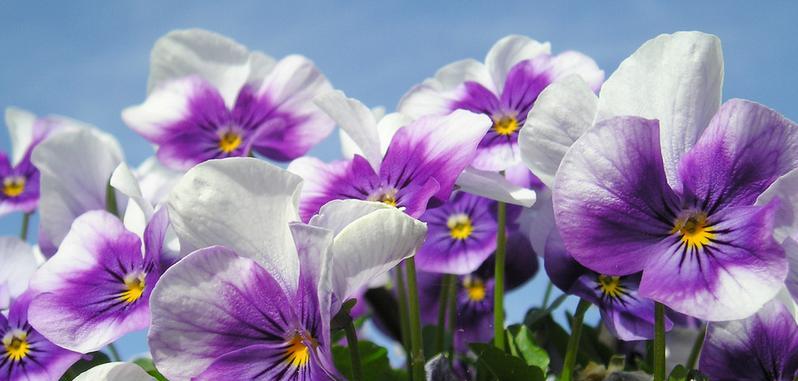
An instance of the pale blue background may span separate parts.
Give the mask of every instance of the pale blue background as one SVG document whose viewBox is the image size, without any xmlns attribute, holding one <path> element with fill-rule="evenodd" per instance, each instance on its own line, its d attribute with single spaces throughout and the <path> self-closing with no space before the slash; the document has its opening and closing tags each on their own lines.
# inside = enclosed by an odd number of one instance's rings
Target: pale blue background
<svg viewBox="0 0 798 381">
<path fill-rule="evenodd" d="M 593 57 L 607 73 L 646 40 L 658 34 L 682 30 L 701 30 L 721 36 L 726 60 L 724 98 L 743 97 L 769 105 L 794 120 L 798 118 L 798 54 L 796 46 L 798 2 L 710 1 L 551 1 L 544 3 L 528 1 L 417 1 L 332 1 L 122 2 L 75 1 L 65 2 L 3 2 L 0 6 L 0 107 L 15 105 L 40 114 L 57 113 L 90 122 L 114 134 L 124 146 L 128 163 L 137 164 L 153 153 L 147 142 L 126 128 L 118 117 L 122 108 L 144 100 L 150 46 L 160 36 L 174 28 L 203 27 L 229 36 L 252 48 L 279 57 L 295 52 L 311 57 L 337 87 L 372 106 L 393 107 L 407 89 L 450 61 L 471 57 L 481 59 L 494 41 L 510 33 L 525 34 L 537 39 L 551 41 L 555 52 L 574 48 Z M 511 295 L 507 303 L 511 320 L 519 320 L 528 306 L 539 303 L 546 279 L 539 277 L 522 290 Z M 335 134 L 311 153 L 328 161 L 340 155 Z M 125 357 L 145 350 L 143 334 L 133 334 L 120 343 Z M 17 235 L 21 218 L 15 215 L 0 219 L 0 235 Z M 8 149 L 8 136 L 0 131 L 0 148 Z"/>
</svg>

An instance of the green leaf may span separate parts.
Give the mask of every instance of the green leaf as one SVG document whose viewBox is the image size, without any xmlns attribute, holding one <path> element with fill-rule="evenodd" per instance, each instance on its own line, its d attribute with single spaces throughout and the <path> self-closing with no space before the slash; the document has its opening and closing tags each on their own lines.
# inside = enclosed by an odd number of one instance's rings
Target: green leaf
<svg viewBox="0 0 798 381">
<path fill-rule="evenodd" d="M 60 379 L 60 381 L 70 381 L 72 380 L 82 373 L 96 366 L 110 362 L 109 358 L 106 354 L 99 352 L 91 352 L 83 357 L 89 357 L 89 359 L 81 359 L 70 367 Z"/>
<path fill-rule="evenodd" d="M 156 368 L 153 363 L 152 359 L 143 357 L 142 358 L 138 358 L 132 361 L 133 363 L 138 365 L 145 370 L 148 374 L 154 378 L 159 381 L 168 381 L 166 377 L 161 374 Z"/>
<path fill-rule="evenodd" d="M 520 325 L 515 325 L 508 328 L 509 334 L 512 339 L 510 342 L 512 346 L 517 352 L 517 357 L 524 359 L 527 365 L 534 366 L 541 369 L 546 374 L 550 361 L 547 352 L 536 344 L 532 333 L 526 326 Z"/>
<path fill-rule="evenodd" d="M 393 370 L 390 366 L 387 349 L 368 341 L 363 340 L 358 342 L 358 346 L 361 359 L 361 365 L 363 376 L 365 381 L 397 381 L 407 379 L 403 372 Z M 336 368 L 348 379 L 352 379 L 352 366 L 349 348 L 337 345 L 333 347 L 333 358 Z"/>
<path fill-rule="evenodd" d="M 532 325 L 539 320 L 549 315 L 561 305 L 567 298 L 569 294 L 562 294 L 555 299 L 549 306 L 544 309 L 538 308 L 533 308 L 527 311 L 524 321 L 526 325 Z"/>
<path fill-rule="evenodd" d="M 527 365 L 523 359 L 511 355 L 489 344 L 477 343 L 473 343 L 469 345 L 472 351 L 477 355 L 478 361 L 483 366 L 500 381 L 528 380 L 533 381 L 544 381 L 545 377 L 543 371 L 537 367 Z"/>
</svg>

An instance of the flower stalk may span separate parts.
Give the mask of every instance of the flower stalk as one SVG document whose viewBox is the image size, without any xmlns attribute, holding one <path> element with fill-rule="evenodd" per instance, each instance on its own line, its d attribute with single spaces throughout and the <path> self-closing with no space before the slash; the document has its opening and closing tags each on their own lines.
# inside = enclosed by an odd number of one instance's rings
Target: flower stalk
<svg viewBox="0 0 798 381">
<path fill-rule="evenodd" d="M 344 326 L 344 330 L 346 335 L 348 348 L 349 348 L 352 367 L 352 373 L 353 381 L 360 381 L 364 380 L 363 376 L 358 343 L 357 333 L 354 325 L 354 321 L 350 317 L 349 323 Z"/>
<path fill-rule="evenodd" d="M 587 311 L 591 304 L 587 301 L 583 299 L 580 299 L 573 318 L 571 330 L 571 335 L 568 342 L 562 371 L 559 381 L 570 381 L 572 380 L 575 363 L 579 348 L 579 345 L 585 312 Z"/>
<path fill-rule="evenodd" d="M 415 263 L 414 258 L 410 257 L 405 261 L 407 281 L 408 306 L 411 350 L 411 368 L 414 381 L 425 380 L 425 368 L 424 370 L 425 360 L 423 350 L 422 328 L 421 326 Z"/>
<path fill-rule="evenodd" d="M 693 345 L 689 356 L 686 365 L 687 369 L 695 369 L 696 364 L 702 349 L 706 332 L 706 327 L 705 325 L 701 327 Z"/>
<path fill-rule="evenodd" d="M 664 305 L 658 302 L 655 302 L 655 334 L 653 346 L 653 371 L 654 381 L 665 381 L 665 369 L 666 365 L 665 360 L 665 341 L 664 318 Z"/>
<path fill-rule="evenodd" d="M 446 349 L 445 339 L 447 330 L 446 320 L 448 311 L 450 294 L 451 294 L 450 289 L 456 286 L 456 277 L 450 274 L 446 274 L 442 281 L 439 303 L 436 337 L 436 351 L 439 353 L 443 353 Z"/>
<path fill-rule="evenodd" d="M 505 345 L 504 341 L 504 309 L 503 305 L 504 299 L 505 273 L 506 249 L 506 204 L 502 202 L 497 202 L 497 217 L 498 221 L 497 234 L 497 245 L 495 255 L 495 273 L 494 277 L 495 281 L 494 298 L 494 342 L 496 347 L 503 350 Z"/>
<path fill-rule="evenodd" d="M 21 230 L 20 235 L 20 239 L 23 241 L 27 241 L 27 239 L 29 228 L 30 219 L 33 213 L 34 212 L 30 212 L 28 213 L 24 213 L 23 216 Z"/>
</svg>

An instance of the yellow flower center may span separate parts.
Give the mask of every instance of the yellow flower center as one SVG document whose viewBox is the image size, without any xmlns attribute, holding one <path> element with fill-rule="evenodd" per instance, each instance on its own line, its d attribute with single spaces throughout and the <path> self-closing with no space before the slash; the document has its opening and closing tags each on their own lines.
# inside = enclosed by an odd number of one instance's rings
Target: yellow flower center
<svg viewBox="0 0 798 381">
<path fill-rule="evenodd" d="M 486 291 L 485 286 L 481 279 L 475 277 L 467 276 L 463 282 L 463 286 L 466 291 L 468 299 L 474 302 L 479 302 L 483 301 L 486 297 Z"/>
<path fill-rule="evenodd" d="M 450 230 L 450 235 L 453 239 L 458 240 L 464 240 L 470 237 L 474 229 L 471 220 L 469 216 L 465 214 L 457 214 L 449 217 L 447 221 L 447 226 Z"/>
<path fill-rule="evenodd" d="M 493 128 L 496 133 L 500 135 L 507 136 L 511 135 L 519 129 L 518 120 L 513 116 L 502 116 L 498 117 L 493 117 Z"/>
<path fill-rule="evenodd" d="M 8 197 L 16 197 L 20 195 L 24 192 L 26 183 L 25 177 L 19 176 L 11 176 L 3 179 L 3 193 Z"/>
<path fill-rule="evenodd" d="M 604 295 L 612 298 L 617 299 L 624 295 L 625 291 L 623 287 L 620 283 L 620 276 L 610 276 L 602 274 L 598 276 L 598 281 L 599 289 Z"/>
<path fill-rule="evenodd" d="M 220 150 L 225 153 L 230 153 L 234 151 L 241 145 L 242 141 L 242 136 L 232 131 L 227 131 L 222 134 L 219 141 L 218 145 Z"/>
<path fill-rule="evenodd" d="M 4 356 L 8 358 L 12 361 L 19 361 L 26 357 L 30 351 L 30 347 L 27 341 L 27 332 L 19 330 L 15 330 L 10 332 L 3 338 L 2 342 L 6 352 Z"/>
<path fill-rule="evenodd" d="M 142 295 L 145 289 L 145 274 L 141 273 L 128 274 L 124 279 L 125 291 L 121 292 L 118 297 L 121 301 L 122 300 L 127 303 L 132 303 L 138 300 Z"/>
<path fill-rule="evenodd" d="M 700 249 L 709 244 L 715 236 L 713 227 L 708 222 L 706 213 L 700 212 L 691 212 L 676 221 L 673 228 L 670 232 L 671 234 L 676 233 L 681 234 L 681 241 L 690 248 Z"/>
<path fill-rule="evenodd" d="M 297 333 L 287 342 L 287 346 L 285 350 L 285 357 L 284 361 L 294 368 L 304 367 L 310 361 L 310 349 L 305 344 L 301 335 Z"/>
<path fill-rule="evenodd" d="M 385 190 L 378 193 L 374 194 L 367 199 L 370 201 L 378 201 L 391 206 L 396 207 L 397 205 L 397 190 L 392 188 Z"/>
</svg>

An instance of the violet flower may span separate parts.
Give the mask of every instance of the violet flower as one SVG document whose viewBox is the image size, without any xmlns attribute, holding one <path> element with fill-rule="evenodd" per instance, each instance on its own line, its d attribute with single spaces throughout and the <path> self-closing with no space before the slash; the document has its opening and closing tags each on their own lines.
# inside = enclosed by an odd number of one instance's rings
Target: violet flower
<svg viewBox="0 0 798 381">
<path fill-rule="evenodd" d="M 0 314 L 0 339 L 2 343 L 0 347 L 0 373 L 5 381 L 28 381 L 32 380 L 53 381 L 59 380 L 69 367 L 81 358 L 81 354 L 60 347 L 50 341 L 30 325 L 28 318 L 29 306 L 32 298 L 35 294 L 29 291 L 21 295 L 11 303 L 8 315 Z"/>
<path fill-rule="evenodd" d="M 521 162 L 518 146 L 518 132 L 527 119 L 527 115 L 540 93 L 552 82 L 570 74 L 579 74 L 597 91 L 605 76 L 592 59 L 580 53 L 569 51 L 552 56 L 549 43 L 541 43 L 524 36 L 512 35 L 498 40 L 486 55 L 484 64 L 472 59 L 454 62 L 440 69 L 435 75 L 409 91 L 400 102 L 397 110 L 414 118 L 429 115 L 444 115 L 458 109 L 464 109 L 489 116 L 493 123 L 480 142 L 472 165 L 479 170 L 499 172 Z"/>
<path fill-rule="evenodd" d="M 6 109 L 5 116 L 6 123 L 11 137 L 12 150 L 10 159 L 5 152 L 0 152 L 0 216 L 19 211 L 26 213 L 31 213 L 37 208 L 40 194 L 39 190 L 40 174 L 31 161 L 31 155 L 34 148 L 52 132 L 70 124 L 69 120 L 63 117 L 53 116 L 38 118 L 29 112 L 11 107 Z"/>
<path fill-rule="evenodd" d="M 232 158 L 205 162 L 190 170 L 176 185 L 170 197 L 169 211 L 183 250 L 191 253 L 167 271 L 156 287 L 151 299 L 153 318 L 149 341 L 155 363 L 160 371 L 171 380 L 214 380 L 222 378 L 264 380 L 306 380 L 341 379 L 331 363 L 330 316 L 338 312 L 342 303 L 353 296 L 372 279 L 411 255 L 422 243 L 426 230 L 424 225 L 394 208 L 378 203 L 353 200 L 334 201 L 324 206 L 308 225 L 298 223 L 298 197 L 302 183 L 299 177 L 256 159 Z"/>
<path fill-rule="evenodd" d="M 174 169 L 187 169 L 198 163 L 210 159 L 249 155 L 253 151 L 274 160 L 286 161 L 300 157 L 332 131 L 334 123 L 311 102 L 315 96 L 332 89 L 328 81 L 307 58 L 295 55 L 288 56 L 278 61 L 259 52 L 250 52 L 243 46 L 221 35 L 198 29 L 172 31 L 157 41 L 152 52 L 147 98 L 142 104 L 125 109 L 121 115 L 126 124 L 158 147 L 157 156 L 164 164 Z"/>
<path fill-rule="evenodd" d="M 777 381 L 791 381 L 798 377 L 798 323 L 794 315 L 778 300 L 773 300 L 755 314 L 743 320 L 709 323 L 700 358 L 699 369 L 711 379 L 719 381 L 746 380 Z"/>
<path fill-rule="evenodd" d="M 751 315 L 774 296 L 783 285 L 788 270 L 783 248 L 772 237 L 778 203 L 756 203 L 767 187 L 798 166 L 798 127 L 774 111 L 750 101 L 731 100 L 719 107 L 722 66 L 719 42 L 714 36 L 693 32 L 661 36 L 643 45 L 605 82 L 597 104 L 598 123 L 575 141 L 565 155 L 555 178 L 554 205 L 557 224 L 566 247 L 576 260 L 592 270 L 606 275 L 621 276 L 642 272 L 639 295 L 662 303 L 678 312 L 709 321 L 739 319 Z M 636 115 L 659 118 L 653 121 L 634 116 L 616 117 L 612 115 Z"/>
<path fill-rule="evenodd" d="M 426 209 L 429 201 L 442 202 L 448 199 L 457 178 L 474 157 L 476 146 L 490 124 L 488 118 L 468 111 L 459 110 L 442 117 L 430 116 L 415 121 L 396 132 L 383 158 L 378 150 L 368 158 L 357 155 L 352 160 L 327 163 L 311 158 L 300 158 L 289 164 L 289 170 L 302 176 L 306 182 L 301 194 L 300 213 L 303 221 L 307 221 L 323 204 L 336 199 L 356 199 L 382 202 L 394 206 L 403 208 L 410 216 L 419 217 Z"/>
<path fill-rule="evenodd" d="M 576 262 L 565 248 L 559 234 L 555 231 L 550 237 L 547 244 L 544 263 L 546 271 L 552 283 L 566 293 L 575 295 L 597 306 L 605 326 L 618 340 L 631 341 L 654 339 L 654 302 L 639 295 L 640 274 L 635 274 L 624 276 L 613 276 L 601 274 L 590 270 Z M 665 329 L 670 330 L 674 324 L 666 316 L 665 321 Z"/>
</svg>

